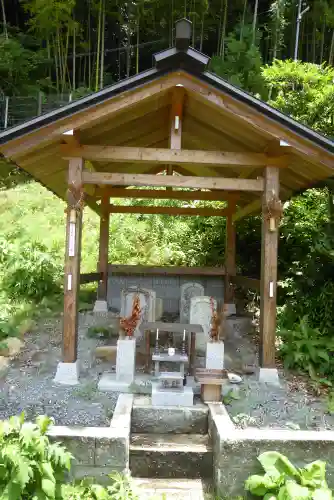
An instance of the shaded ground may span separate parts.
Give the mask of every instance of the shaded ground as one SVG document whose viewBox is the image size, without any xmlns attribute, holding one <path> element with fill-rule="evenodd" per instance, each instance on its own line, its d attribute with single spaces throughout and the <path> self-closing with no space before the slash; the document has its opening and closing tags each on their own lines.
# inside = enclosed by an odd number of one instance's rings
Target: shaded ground
<svg viewBox="0 0 334 500">
<path fill-rule="evenodd" d="M 280 369 L 279 374 L 281 387 L 276 387 L 258 383 L 256 375 L 248 376 L 243 376 L 243 383 L 237 386 L 230 384 L 224 389 L 225 396 L 223 400 L 230 415 L 238 427 L 287 428 L 287 429 L 318 430 L 334 429 L 334 415 L 330 415 L 327 410 L 326 397 L 315 396 L 311 389 L 307 379 L 300 376 L 295 376 Z M 231 368 L 240 366 L 243 360 L 245 364 L 258 364 L 258 350 L 252 338 L 248 335 L 241 338 L 225 341 L 225 349 L 226 367 Z"/>
<path fill-rule="evenodd" d="M 80 363 L 80 385 L 76 387 L 65 387 L 53 384 L 53 380 L 58 362 L 61 358 L 61 319 L 53 318 L 40 321 L 35 330 L 26 336 L 24 348 L 17 360 L 12 361 L 8 374 L 0 382 L 0 420 L 25 410 L 26 416 L 30 419 L 39 414 L 47 414 L 53 417 L 57 425 L 89 425 L 94 426 L 109 425 L 117 398 L 117 393 L 101 393 L 97 391 L 97 383 L 100 376 L 104 371 L 114 371 L 115 367 L 112 362 L 103 362 L 95 358 L 94 352 L 97 345 L 103 345 L 105 341 L 87 337 L 87 329 L 99 321 L 92 313 L 79 314 L 79 340 L 78 347 Z M 231 416 L 239 427 L 263 427 L 318 430 L 334 429 L 334 416 L 328 414 L 326 400 L 314 395 L 303 378 L 285 374 L 280 371 L 281 388 L 265 386 L 258 383 L 255 375 L 243 377 L 243 383 L 237 386 L 230 384 L 224 389 L 224 402 Z M 258 357 L 257 348 L 251 335 L 225 340 L 225 362 L 228 369 L 238 371 L 244 365 L 258 365 Z M 198 358 L 197 364 L 204 366 L 204 358 Z M 166 318 L 170 321 L 176 318 Z M 115 340 L 107 343 L 117 343 Z"/>
</svg>

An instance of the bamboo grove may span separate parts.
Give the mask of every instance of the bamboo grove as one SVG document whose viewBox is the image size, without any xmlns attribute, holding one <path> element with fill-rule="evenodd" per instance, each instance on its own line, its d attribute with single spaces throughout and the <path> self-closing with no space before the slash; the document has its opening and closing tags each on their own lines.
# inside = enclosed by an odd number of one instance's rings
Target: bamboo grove
<svg viewBox="0 0 334 500">
<path fill-rule="evenodd" d="M 175 21 L 181 17 L 188 17 L 193 23 L 192 46 L 223 62 L 230 50 L 237 64 L 245 51 L 250 51 L 250 57 L 258 59 L 260 65 L 270 63 L 275 59 L 293 58 L 295 54 L 298 11 L 303 12 L 299 25 L 298 59 L 318 64 L 325 62 L 332 64 L 334 57 L 334 0 L 142 0 L 123 2 L 119 0 L 0 0 L 2 32 L 0 42 L 0 81 L 3 94 L 10 95 L 31 92 L 32 86 L 42 90 L 60 93 L 67 91 L 80 93 L 85 90 L 96 90 L 108 84 L 152 66 L 152 54 L 173 44 Z"/>
</svg>

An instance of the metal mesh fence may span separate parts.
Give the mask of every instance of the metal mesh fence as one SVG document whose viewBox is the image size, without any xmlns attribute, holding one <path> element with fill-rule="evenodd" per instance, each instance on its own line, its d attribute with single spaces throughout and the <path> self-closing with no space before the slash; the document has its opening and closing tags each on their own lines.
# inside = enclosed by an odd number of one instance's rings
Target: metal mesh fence
<svg viewBox="0 0 334 500">
<path fill-rule="evenodd" d="M 39 94 L 34 97 L 15 96 L 11 97 L 0 96 L 0 129 L 2 130 L 22 123 L 37 116 L 57 109 L 65 105 L 71 101 L 71 94 L 56 95 L 49 95 Z"/>
</svg>

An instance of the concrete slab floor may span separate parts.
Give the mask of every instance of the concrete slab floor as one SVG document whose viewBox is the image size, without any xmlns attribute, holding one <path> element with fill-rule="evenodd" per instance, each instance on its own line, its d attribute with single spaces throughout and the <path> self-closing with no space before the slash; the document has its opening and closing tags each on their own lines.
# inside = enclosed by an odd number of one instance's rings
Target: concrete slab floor
<svg viewBox="0 0 334 500">
<path fill-rule="evenodd" d="M 137 478 L 133 478 L 133 482 L 135 490 L 139 495 L 140 499 L 147 500 L 151 499 L 158 500 L 162 498 L 178 500 L 208 500 L 214 497 L 210 493 L 211 489 L 211 485 L 200 479 L 195 479 L 191 480 L 185 479 L 180 479 L 174 480 L 154 478 L 149 479 Z"/>
</svg>

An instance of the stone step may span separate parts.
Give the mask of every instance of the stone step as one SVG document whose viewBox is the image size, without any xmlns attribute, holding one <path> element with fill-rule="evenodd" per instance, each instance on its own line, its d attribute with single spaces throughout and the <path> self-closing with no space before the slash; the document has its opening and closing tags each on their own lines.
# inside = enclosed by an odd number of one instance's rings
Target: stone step
<svg viewBox="0 0 334 500">
<path fill-rule="evenodd" d="M 193 407 L 153 407 L 151 404 L 151 397 L 143 395 L 141 396 L 135 396 L 132 410 L 131 427 L 131 433 L 137 433 L 160 434 L 207 434 L 208 430 L 208 407 L 195 398 Z"/>
<path fill-rule="evenodd" d="M 213 463 L 212 458 L 212 449 L 210 444 L 208 435 L 194 434 L 177 434 L 173 435 L 159 434 L 133 434 L 130 443 L 130 470 L 133 477 L 178 478 L 212 478 Z"/>
<path fill-rule="evenodd" d="M 160 373 L 157 378 L 160 380 L 172 380 L 170 381 L 179 380 L 183 380 L 184 378 L 184 376 L 179 372 L 160 372 Z"/>
<path fill-rule="evenodd" d="M 192 479 L 194 480 L 185 479 L 171 480 L 173 479 L 143 478 L 133 478 L 134 489 L 140 499 L 147 500 L 158 500 L 164 498 L 178 500 L 208 500 L 210 493 L 210 486 L 205 482 L 200 479 Z"/>
</svg>

